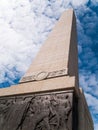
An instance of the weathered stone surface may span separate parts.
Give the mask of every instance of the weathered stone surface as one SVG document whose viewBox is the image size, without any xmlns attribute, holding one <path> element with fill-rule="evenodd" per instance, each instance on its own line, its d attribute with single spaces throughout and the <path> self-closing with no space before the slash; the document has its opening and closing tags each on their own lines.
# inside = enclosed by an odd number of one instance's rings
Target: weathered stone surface
<svg viewBox="0 0 98 130">
<path fill-rule="evenodd" d="M 0 99 L 0 130 L 70 130 L 68 129 L 72 130 L 73 124 L 72 120 L 73 102 L 73 93 L 70 93 L 63 92 L 59 93 L 44 94 L 38 95 L 39 94 L 31 95 L 8 97 L 4 97 Z"/>
</svg>

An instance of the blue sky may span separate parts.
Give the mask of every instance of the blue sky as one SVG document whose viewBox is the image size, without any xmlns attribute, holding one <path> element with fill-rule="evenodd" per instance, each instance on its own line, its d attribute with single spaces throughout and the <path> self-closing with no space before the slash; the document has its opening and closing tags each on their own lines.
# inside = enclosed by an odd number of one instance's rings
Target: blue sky
<svg viewBox="0 0 98 130">
<path fill-rule="evenodd" d="M 45 40 L 55 24 L 55 23 L 59 18 L 61 16 L 62 12 L 69 8 L 74 8 L 77 20 L 78 45 L 79 55 L 79 73 L 80 85 L 83 89 L 91 112 L 93 117 L 95 129 L 96 130 L 98 129 L 98 35 L 98 0 L 0 0 L 0 88 L 5 87 L 18 83 L 18 82 L 20 78 L 26 71 L 37 53 L 40 47 Z"/>
</svg>

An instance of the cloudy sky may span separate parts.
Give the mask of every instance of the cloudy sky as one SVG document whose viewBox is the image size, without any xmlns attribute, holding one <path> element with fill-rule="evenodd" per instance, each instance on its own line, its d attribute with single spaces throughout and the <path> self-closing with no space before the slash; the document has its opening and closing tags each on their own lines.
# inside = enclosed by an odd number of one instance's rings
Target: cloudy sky
<svg viewBox="0 0 98 130">
<path fill-rule="evenodd" d="M 77 20 L 78 45 L 79 55 L 79 70 L 80 86 L 84 89 L 87 100 L 91 113 L 93 117 L 95 128 L 95 130 L 98 130 L 98 35 L 98 0 L 0 0 L 0 87 L 7 87 L 14 84 L 17 84 L 20 78 L 26 71 L 36 54 L 42 44 L 45 40 L 55 24 L 55 23 L 59 18 L 61 16 L 62 12 L 69 8 L 74 8 Z"/>
</svg>

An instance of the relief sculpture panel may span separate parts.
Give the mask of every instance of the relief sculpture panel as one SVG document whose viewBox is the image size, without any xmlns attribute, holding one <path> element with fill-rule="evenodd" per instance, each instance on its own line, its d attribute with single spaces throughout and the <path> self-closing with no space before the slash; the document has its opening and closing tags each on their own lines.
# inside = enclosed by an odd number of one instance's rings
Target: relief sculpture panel
<svg viewBox="0 0 98 130">
<path fill-rule="evenodd" d="M 40 94 L 34 95 L 29 95 L 13 97 L 5 97 L 1 99 L 0 100 L 0 130 L 71 130 L 69 124 L 72 124 L 72 93 L 68 93 L 62 92 L 64 93 L 55 93 L 39 95 Z"/>
</svg>

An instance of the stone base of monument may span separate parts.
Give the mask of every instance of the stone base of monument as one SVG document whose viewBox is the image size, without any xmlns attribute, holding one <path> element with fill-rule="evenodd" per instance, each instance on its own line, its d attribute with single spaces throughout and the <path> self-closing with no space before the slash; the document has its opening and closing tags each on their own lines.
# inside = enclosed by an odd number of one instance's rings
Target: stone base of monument
<svg viewBox="0 0 98 130">
<path fill-rule="evenodd" d="M 86 102 L 82 92 L 81 90 L 79 96 L 77 95 L 73 89 L 71 89 L 69 90 L 45 92 L 28 94 L 17 95 L 0 97 L 0 130 L 90 130 L 94 129 L 91 127 L 93 126 L 89 111 L 88 110 Z"/>
</svg>

